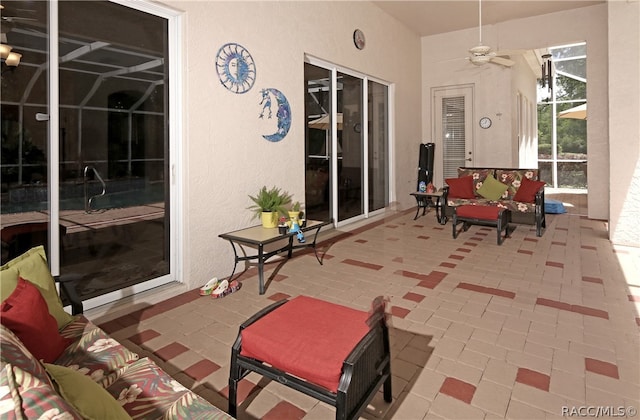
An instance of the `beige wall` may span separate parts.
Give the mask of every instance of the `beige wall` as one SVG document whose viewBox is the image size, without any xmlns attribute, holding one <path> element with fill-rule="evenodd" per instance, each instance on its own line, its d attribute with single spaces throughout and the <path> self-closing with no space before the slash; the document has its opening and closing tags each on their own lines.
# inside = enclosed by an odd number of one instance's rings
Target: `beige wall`
<svg viewBox="0 0 640 420">
<path fill-rule="evenodd" d="M 226 277 L 231 273 L 233 257 L 230 245 L 217 236 L 221 233 L 257 224 L 246 207 L 251 204 L 247 194 L 253 194 L 263 185 L 277 185 L 294 194 L 294 199 L 304 201 L 304 60 L 306 54 L 391 82 L 395 89 L 394 170 L 398 185 L 412 177 L 417 165 L 416 153 L 420 139 L 420 39 L 369 2 L 240 2 L 168 1 L 164 4 L 185 12 L 182 38 L 184 82 L 183 90 L 184 114 L 183 124 L 184 214 L 184 271 L 182 279 L 190 288 L 199 287 L 213 276 Z M 248 49 L 256 63 L 257 75 L 254 87 L 245 94 L 232 94 L 220 84 L 214 65 L 215 55 L 222 45 L 230 42 L 238 43 Z M 261 92 L 262 88 L 275 88 L 283 92 L 291 105 L 292 129 L 281 142 L 272 144 L 261 137 L 275 131 L 272 121 L 259 120 Z M 356 28 L 363 29 L 368 43 L 361 52 L 354 47 L 352 35 Z M 257 284 L 249 284 L 245 287 L 257 289 Z"/>
<path fill-rule="evenodd" d="M 587 62 L 589 115 L 598 116 L 587 120 L 589 164 L 588 173 L 589 197 L 589 216 L 598 219 L 607 219 L 609 210 L 607 201 L 601 198 L 608 194 L 608 174 L 609 170 L 607 132 L 608 128 L 607 113 L 607 5 L 603 4 L 595 6 L 524 19 L 520 19 L 483 27 L 483 42 L 497 50 L 535 49 L 583 41 L 587 42 Z M 474 123 L 475 137 L 475 166 L 519 166 L 515 118 L 515 91 L 523 89 L 522 74 L 512 77 L 511 70 L 493 65 L 489 69 L 475 68 L 463 59 L 467 54 L 467 50 L 478 43 L 478 29 L 474 28 L 427 37 L 422 39 L 423 107 L 423 137 L 428 140 L 432 136 L 431 111 L 429 90 L 435 86 L 455 85 L 461 83 L 475 83 L 475 97 L 474 122 L 484 115 L 490 116 L 495 124 L 488 130 L 481 130 Z M 527 95 L 535 101 L 535 92 L 528 91 Z M 498 113 L 508 116 L 500 121 Z M 436 155 L 441 159 L 441 153 Z"/>
<path fill-rule="evenodd" d="M 608 40 L 609 80 L 608 86 L 609 146 L 610 171 L 608 179 L 610 190 L 610 237 L 614 243 L 640 247 L 640 65 L 640 1 L 612 1 L 608 2 L 609 26 Z"/>
</svg>

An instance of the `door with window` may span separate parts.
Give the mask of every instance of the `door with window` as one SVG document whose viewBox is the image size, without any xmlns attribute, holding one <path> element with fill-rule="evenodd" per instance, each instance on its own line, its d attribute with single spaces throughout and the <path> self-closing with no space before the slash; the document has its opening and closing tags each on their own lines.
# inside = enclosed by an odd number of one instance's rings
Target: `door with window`
<svg viewBox="0 0 640 420">
<path fill-rule="evenodd" d="M 442 145 L 442 157 L 443 179 L 457 177 L 457 167 L 473 167 L 474 147 L 472 122 L 473 86 L 467 85 L 457 87 L 435 88 L 432 95 L 433 101 L 433 121 L 434 137 L 436 144 Z"/>
<path fill-rule="evenodd" d="M 172 260 L 170 211 L 171 207 L 169 111 L 169 21 L 168 17 L 107 1 L 81 2 L 44 2 L 16 1 L 6 3 L 3 16 L 16 16 L 6 35 L 14 50 L 22 52 L 21 64 L 2 76 L 2 222 L 3 234 L 38 223 L 56 227 L 38 235 L 10 238 L 16 242 L 3 244 L 3 260 L 27 247 L 45 244 L 53 272 L 77 274 L 76 289 L 87 309 L 169 281 L 175 268 Z M 48 72 L 49 50 L 57 54 L 57 72 Z M 48 34 L 50 16 L 60 24 L 58 32 Z M 5 155 L 5 146 L 12 151 Z"/>
</svg>

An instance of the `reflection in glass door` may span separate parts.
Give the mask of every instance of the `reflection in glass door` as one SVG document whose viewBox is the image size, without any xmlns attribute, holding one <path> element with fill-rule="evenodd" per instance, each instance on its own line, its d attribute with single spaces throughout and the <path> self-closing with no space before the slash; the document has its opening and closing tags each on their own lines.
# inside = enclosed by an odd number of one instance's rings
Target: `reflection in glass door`
<svg viewBox="0 0 640 420">
<path fill-rule="evenodd" d="M 58 73 L 50 76 L 59 86 L 59 118 L 50 126 L 60 128 L 47 134 L 47 38 L 42 28 L 47 28 L 46 12 L 41 22 L 18 19 L 7 35 L 16 50 L 24 51 L 22 63 L 11 73 L 12 81 L 6 84 L 3 66 L 2 105 L 3 151 L 2 170 L 2 228 L 49 220 L 48 187 L 53 188 L 59 204 L 59 212 L 53 211 L 54 226 L 59 226 L 60 248 L 51 254 L 54 258 L 59 255 L 60 274 L 74 273 L 81 275 L 75 286 L 83 300 L 96 298 L 99 303 L 104 295 L 111 293 L 111 300 L 142 290 L 137 286 L 147 282 L 147 287 L 168 281 L 170 271 L 169 185 L 168 82 L 168 19 L 106 1 L 57 3 L 59 32 L 51 35 L 58 38 Z M 17 14 L 35 8 L 46 9 L 47 2 L 9 2 Z M 17 152 L 4 156 L 5 132 L 15 138 Z M 50 186 L 46 176 L 47 162 L 54 162 L 60 169 Z M 46 233 L 44 239 L 31 235 L 23 241 L 23 247 L 46 243 Z M 57 156 L 44 156 L 53 141 L 57 142 Z"/>
<path fill-rule="evenodd" d="M 342 154 L 337 163 L 337 199 L 338 221 L 342 221 L 363 214 L 364 210 L 363 199 L 363 165 L 364 157 L 362 128 L 363 110 L 362 106 L 363 88 L 363 83 L 362 79 L 338 72 L 337 77 L 337 84 L 342 88 L 338 90 L 337 115 L 342 115 L 342 124 L 341 135 L 338 141 L 338 152 Z"/>
<path fill-rule="evenodd" d="M 305 63 L 306 109 L 307 123 L 305 152 L 306 156 L 305 196 L 307 217 L 326 221 L 332 218 L 339 222 L 365 217 L 372 212 L 384 209 L 389 203 L 389 87 L 366 77 L 350 74 L 310 63 Z"/>
</svg>

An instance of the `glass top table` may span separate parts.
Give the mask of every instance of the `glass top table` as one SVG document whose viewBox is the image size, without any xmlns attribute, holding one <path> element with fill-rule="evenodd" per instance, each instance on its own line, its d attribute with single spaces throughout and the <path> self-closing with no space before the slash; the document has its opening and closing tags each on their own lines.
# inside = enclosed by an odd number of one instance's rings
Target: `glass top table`
<svg viewBox="0 0 640 420">
<path fill-rule="evenodd" d="M 259 279 L 259 294 L 265 294 L 264 279 L 264 263 L 273 256 L 283 252 L 287 252 L 287 259 L 291 257 L 294 249 L 313 247 L 317 261 L 322 265 L 322 261 L 318 255 L 316 247 L 316 240 L 321 228 L 332 224 L 332 221 L 325 221 L 307 220 L 305 226 L 299 228 L 303 232 L 313 232 L 313 240 L 306 239 L 305 242 L 294 245 L 294 239 L 298 233 L 294 232 L 281 234 L 277 228 L 265 228 L 260 225 L 225 233 L 219 235 L 220 238 L 228 240 L 233 248 L 235 258 L 233 271 L 229 279 L 229 283 L 233 278 L 238 262 L 252 260 L 257 260 Z M 265 251 L 265 246 L 282 240 L 286 240 L 286 244 L 273 250 Z M 247 255 L 245 249 L 249 246 L 257 247 L 257 254 L 253 255 Z M 239 249 L 243 251 L 243 256 L 238 253 Z"/>
</svg>

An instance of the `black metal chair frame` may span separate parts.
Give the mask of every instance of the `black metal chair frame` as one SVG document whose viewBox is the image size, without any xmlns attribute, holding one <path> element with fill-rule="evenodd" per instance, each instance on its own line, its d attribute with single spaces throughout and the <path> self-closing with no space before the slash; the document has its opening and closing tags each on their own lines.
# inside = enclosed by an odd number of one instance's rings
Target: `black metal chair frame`
<svg viewBox="0 0 640 420">
<path fill-rule="evenodd" d="M 252 371 L 270 379 L 275 380 L 291 388 L 331 405 L 336 408 L 336 420 L 356 419 L 374 396 L 382 384 L 385 402 L 392 402 L 389 334 L 385 318 L 384 309 L 374 312 L 369 320 L 370 330 L 354 348 L 343 363 L 342 372 L 337 392 L 333 393 L 324 388 L 304 380 L 258 360 L 241 355 L 242 341 L 241 334 L 242 330 L 289 301 L 281 300 L 261 310 L 242 324 L 236 340 L 232 348 L 229 384 L 229 406 L 228 413 L 235 418 L 237 414 L 237 386 L 239 381 Z"/>
<path fill-rule="evenodd" d="M 504 239 L 508 237 L 509 233 L 509 222 L 508 224 L 510 210 L 502 209 L 499 211 L 497 219 L 493 220 L 489 219 L 484 219 L 469 217 L 464 217 L 457 215 L 457 206 L 454 210 L 452 219 L 453 227 L 453 238 L 456 239 L 460 231 L 458 230 L 457 225 L 463 223 L 462 230 L 466 232 L 471 225 L 480 225 L 494 227 L 497 229 L 497 244 L 500 245 L 503 243 Z M 505 233 L 503 238 L 502 234 L 503 229 Z"/>
</svg>

